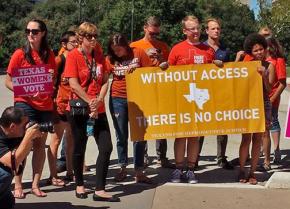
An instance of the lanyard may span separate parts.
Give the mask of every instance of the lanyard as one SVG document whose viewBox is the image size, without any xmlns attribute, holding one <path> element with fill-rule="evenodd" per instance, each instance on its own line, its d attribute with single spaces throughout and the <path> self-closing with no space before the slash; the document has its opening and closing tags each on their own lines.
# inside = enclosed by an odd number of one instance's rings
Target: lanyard
<svg viewBox="0 0 290 209">
<path fill-rule="evenodd" d="M 80 48 L 80 50 L 85 60 L 86 64 L 89 69 L 90 73 L 90 77 L 92 77 L 95 81 L 96 77 L 96 62 L 94 56 L 94 49 L 92 52 L 92 62 L 90 63 L 87 56 L 86 55 L 86 54 L 83 49 L 84 48 Z"/>
</svg>

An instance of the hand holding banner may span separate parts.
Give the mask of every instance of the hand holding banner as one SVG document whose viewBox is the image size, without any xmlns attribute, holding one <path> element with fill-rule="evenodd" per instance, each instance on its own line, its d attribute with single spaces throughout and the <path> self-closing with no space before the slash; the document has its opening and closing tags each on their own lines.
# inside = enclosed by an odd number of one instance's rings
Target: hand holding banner
<svg viewBox="0 0 290 209">
<path fill-rule="evenodd" d="M 257 73 L 257 67 L 262 64 L 259 62 L 225 63 L 224 68 L 219 68 L 215 65 L 211 64 L 172 66 L 166 71 L 161 71 L 160 68 L 153 67 L 149 68 L 139 68 L 134 73 L 126 75 L 127 91 L 130 124 L 131 138 L 133 140 L 172 138 L 191 137 L 197 136 L 263 132 L 265 131 L 264 105 L 263 99 L 262 82 L 261 76 Z"/>
<path fill-rule="evenodd" d="M 53 91 L 53 77 L 51 73 L 50 73 L 47 65 L 33 65 L 35 66 L 28 67 L 24 67 L 18 68 L 12 71 L 12 79 L 14 94 L 15 97 L 20 96 L 30 96 L 38 94 L 41 95 L 45 94 L 46 95 L 52 95 Z"/>
</svg>

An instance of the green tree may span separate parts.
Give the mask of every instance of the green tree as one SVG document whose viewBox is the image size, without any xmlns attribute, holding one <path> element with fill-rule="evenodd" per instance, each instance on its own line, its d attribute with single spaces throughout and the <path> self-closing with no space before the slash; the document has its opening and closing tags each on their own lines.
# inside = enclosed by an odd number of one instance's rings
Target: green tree
<svg viewBox="0 0 290 209">
<path fill-rule="evenodd" d="M 29 1 L 25 0 L 1 0 L 0 7 L 0 32 L 3 36 L 3 43 L 2 43 L 0 51 L 1 51 L 0 56 L 0 68 L 6 67 L 8 63 L 9 59 L 9 58 L 13 52 L 17 47 L 20 47 L 19 43 L 19 39 L 21 39 L 24 34 L 19 33 L 14 31 L 18 31 L 22 29 L 21 21 L 18 21 L 23 17 L 27 15 L 32 9 L 33 8 L 33 4 Z"/>
<path fill-rule="evenodd" d="M 278 0 L 273 3 L 271 21 L 272 24 L 270 25 L 273 29 L 276 37 L 279 39 L 282 44 L 284 48 L 286 53 L 288 64 L 290 64 L 290 1 L 288 0 Z"/>
<path fill-rule="evenodd" d="M 281 43 L 285 50 L 288 63 L 289 65 L 290 63 L 290 1 L 288 0 L 277 0 L 272 3 L 273 4 L 268 4 L 268 0 L 259 0 L 260 9 L 259 20 L 259 24 L 260 26 L 264 26 L 266 25 L 270 27 L 273 31 L 274 35 Z"/>
</svg>

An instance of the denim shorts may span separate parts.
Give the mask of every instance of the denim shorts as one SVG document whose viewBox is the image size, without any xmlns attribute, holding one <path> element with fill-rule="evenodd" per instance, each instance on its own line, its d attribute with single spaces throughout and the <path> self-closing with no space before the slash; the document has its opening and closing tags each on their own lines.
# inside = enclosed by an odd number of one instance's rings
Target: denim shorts
<svg viewBox="0 0 290 209">
<path fill-rule="evenodd" d="M 278 115 L 278 109 L 277 107 L 273 107 L 272 110 L 272 120 L 270 130 L 270 132 L 277 132 L 281 131 L 280 122 L 279 124 Z"/>
<path fill-rule="evenodd" d="M 14 106 L 18 108 L 19 108 L 23 109 L 29 118 L 29 121 L 38 122 L 36 123 L 52 122 L 53 120 L 53 112 L 51 111 L 43 111 L 37 110 L 32 107 L 28 104 L 23 102 L 16 102 Z"/>
</svg>

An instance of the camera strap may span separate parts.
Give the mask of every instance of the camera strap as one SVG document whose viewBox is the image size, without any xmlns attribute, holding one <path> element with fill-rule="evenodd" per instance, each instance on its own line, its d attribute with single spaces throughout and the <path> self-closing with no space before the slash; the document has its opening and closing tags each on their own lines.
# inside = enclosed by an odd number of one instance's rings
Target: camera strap
<svg viewBox="0 0 290 209">
<path fill-rule="evenodd" d="M 16 166 L 16 161 L 15 157 L 16 149 L 13 149 L 11 152 L 11 169 L 13 174 L 15 175 L 19 175 L 23 172 L 24 168 L 25 160 L 19 165 L 18 172 Z"/>
<path fill-rule="evenodd" d="M 13 149 L 11 153 L 11 168 L 14 175 L 17 175 L 16 164 L 15 156 L 16 150 L 17 149 Z"/>
</svg>

